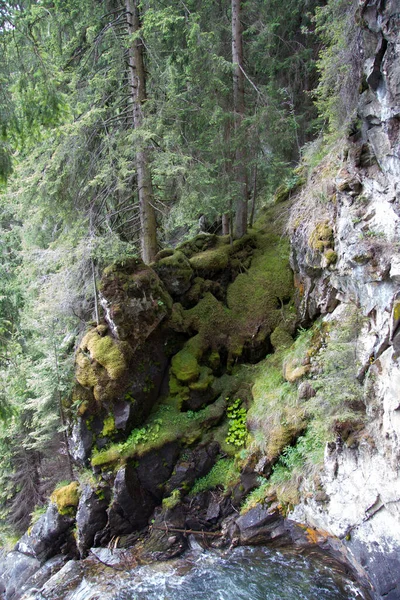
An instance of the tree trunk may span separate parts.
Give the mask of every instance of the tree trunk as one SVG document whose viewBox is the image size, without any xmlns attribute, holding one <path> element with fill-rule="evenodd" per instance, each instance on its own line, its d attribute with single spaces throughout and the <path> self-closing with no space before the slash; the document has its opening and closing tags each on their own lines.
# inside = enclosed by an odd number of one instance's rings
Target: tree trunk
<svg viewBox="0 0 400 600">
<path fill-rule="evenodd" d="M 141 249 L 143 262 L 148 263 L 153 261 L 158 249 L 157 243 L 156 218 L 153 202 L 153 194 L 148 152 L 146 148 L 139 148 L 136 152 L 135 157 L 137 176 L 141 231 Z M 146 99 L 146 77 L 144 65 L 143 46 L 142 40 L 138 37 L 131 42 L 128 51 L 128 60 L 133 110 L 133 124 L 135 129 L 139 129 L 143 122 L 142 106 Z M 132 36 L 139 31 L 140 27 L 138 0 L 125 0 L 127 19 L 128 35 Z"/>
<path fill-rule="evenodd" d="M 230 217 L 229 213 L 224 213 L 222 216 L 222 235 L 229 235 L 230 227 L 229 228 L 230 222 Z"/>
<path fill-rule="evenodd" d="M 244 86 L 244 75 L 242 70 L 243 60 L 242 27 L 240 19 L 241 5 L 241 0 L 232 0 L 232 51 L 233 73 L 233 97 L 234 117 L 235 139 L 235 165 L 234 170 L 237 187 L 235 223 L 234 228 L 234 238 L 240 238 L 247 232 L 247 207 L 248 197 L 247 190 L 246 147 L 245 141 L 243 138 L 243 122 L 245 111 Z"/>
</svg>

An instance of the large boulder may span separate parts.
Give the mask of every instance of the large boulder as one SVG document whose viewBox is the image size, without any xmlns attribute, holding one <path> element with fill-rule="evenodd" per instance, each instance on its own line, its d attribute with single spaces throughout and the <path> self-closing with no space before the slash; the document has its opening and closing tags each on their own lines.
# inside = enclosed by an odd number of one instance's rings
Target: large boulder
<svg viewBox="0 0 400 600">
<path fill-rule="evenodd" d="M 89 484 L 82 486 L 80 499 L 76 516 L 77 540 L 77 544 L 81 557 L 85 556 L 88 550 L 93 546 L 95 538 L 97 532 L 103 529 L 107 523 L 107 509 L 109 500 L 107 490 L 99 489 L 93 489 Z"/>
<path fill-rule="evenodd" d="M 71 533 L 71 529 L 75 521 L 74 517 L 60 514 L 56 505 L 51 502 L 45 513 L 40 518 L 17 543 L 15 548 L 17 551 L 43 562 L 64 550 L 73 549 L 74 545 L 73 539 Z"/>
<path fill-rule="evenodd" d="M 111 537 L 127 534 L 140 530 L 146 527 L 148 523 L 148 519 L 156 506 L 156 502 L 153 496 L 146 490 L 141 485 L 135 468 L 130 465 L 126 465 L 119 470 L 115 479 L 113 493 L 113 501 L 108 511 L 108 526 Z"/>
</svg>

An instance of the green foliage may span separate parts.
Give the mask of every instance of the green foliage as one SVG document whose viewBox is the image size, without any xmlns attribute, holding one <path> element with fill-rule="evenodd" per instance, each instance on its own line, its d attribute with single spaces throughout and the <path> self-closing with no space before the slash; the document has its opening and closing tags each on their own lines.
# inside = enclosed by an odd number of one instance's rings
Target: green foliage
<svg viewBox="0 0 400 600">
<path fill-rule="evenodd" d="M 359 91 L 359 85 L 361 77 L 361 56 L 359 49 L 361 30 L 358 26 L 356 19 L 356 12 L 359 6 L 358 0 L 329 0 L 326 4 L 317 8 L 315 18 L 316 30 L 324 45 L 319 57 L 317 65 L 320 77 L 316 92 L 316 98 L 320 119 L 326 124 L 329 133 L 336 136 L 341 135 L 354 117 Z"/>
<path fill-rule="evenodd" d="M 239 448 L 245 445 L 247 436 L 247 427 L 246 422 L 247 416 L 247 412 L 240 399 L 237 399 L 228 404 L 226 412 L 229 422 L 229 427 L 228 434 L 225 441 Z"/>
<path fill-rule="evenodd" d="M 239 471 L 234 459 L 228 459 L 222 458 L 216 462 L 216 463 L 207 475 L 197 480 L 196 481 L 190 493 L 192 495 L 214 488 L 221 487 L 225 492 L 238 482 L 240 472 Z"/>
<path fill-rule="evenodd" d="M 160 405 L 150 417 L 146 425 L 140 428 L 134 429 L 126 441 L 116 444 L 112 444 L 107 448 L 93 453 L 91 464 L 97 466 L 113 463 L 118 464 L 136 456 L 141 456 L 152 450 L 158 449 L 170 442 L 179 440 L 183 443 L 191 444 L 202 435 L 206 429 L 219 420 L 225 411 L 225 400 L 221 397 L 216 402 L 197 412 L 190 411 L 182 412 L 177 408 L 168 404 Z"/>
<path fill-rule="evenodd" d="M 176 507 L 179 503 L 181 499 L 181 494 L 179 489 L 175 489 L 171 494 L 171 495 L 163 499 L 162 504 L 162 508 L 165 510 L 171 510 Z"/>
</svg>

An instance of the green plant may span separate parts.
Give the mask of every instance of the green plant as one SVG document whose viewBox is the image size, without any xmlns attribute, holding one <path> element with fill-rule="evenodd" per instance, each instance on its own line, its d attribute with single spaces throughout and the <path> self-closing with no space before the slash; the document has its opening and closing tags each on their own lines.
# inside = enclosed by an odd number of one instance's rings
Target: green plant
<svg viewBox="0 0 400 600">
<path fill-rule="evenodd" d="M 194 495 L 201 492 L 218 487 L 222 487 L 225 491 L 239 480 L 239 472 L 234 459 L 229 459 L 223 458 L 218 460 L 207 475 L 197 480 L 196 481 L 189 495 Z"/>
<path fill-rule="evenodd" d="M 241 406 L 243 402 L 239 399 L 237 399 L 227 406 L 227 414 L 229 421 L 229 427 L 228 434 L 226 438 L 227 442 L 235 446 L 240 447 L 245 444 L 247 436 L 247 412 L 245 407 Z"/>
<path fill-rule="evenodd" d="M 162 504 L 162 508 L 165 510 L 171 510 L 176 507 L 179 503 L 181 498 L 181 494 L 179 489 L 175 489 L 171 494 L 171 495 L 163 499 Z"/>
</svg>

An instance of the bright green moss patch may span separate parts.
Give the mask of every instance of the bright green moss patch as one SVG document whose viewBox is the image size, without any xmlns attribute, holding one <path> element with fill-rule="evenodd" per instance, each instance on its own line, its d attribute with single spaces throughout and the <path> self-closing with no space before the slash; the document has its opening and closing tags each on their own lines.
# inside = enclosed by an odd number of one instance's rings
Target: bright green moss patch
<svg viewBox="0 0 400 600">
<path fill-rule="evenodd" d="M 179 489 L 175 489 L 171 494 L 171 495 L 163 499 L 162 504 L 162 508 L 165 510 L 171 510 L 177 506 L 180 503 L 181 499 L 181 494 Z"/>
<path fill-rule="evenodd" d="M 170 442 L 179 440 L 184 444 L 191 444 L 202 435 L 206 429 L 216 424 L 224 415 L 226 403 L 225 398 L 220 398 L 214 403 L 195 413 L 190 411 L 180 412 L 175 408 L 166 404 L 159 406 L 158 410 L 149 418 L 148 422 L 143 428 L 133 430 L 127 441 L 117 444 L 113 444 L 108 448 L 94 453 L 92 459 L 92 465 L 97 466 L 112 463 L 122 463 L 130 458 L 144 455 L 151 450 L 158 449 Z"/>
<path fill-rule="evenodd" d="M 122 376 L 127 367 L 125 358 L 117 342 L 109 336 L 100 336 L 96 330 L 92 330 L 87 334 L 82 342 L 82 346 L 87 348 L 92 358 L 105 368 L 110 379 L 117 379 Z"/>
<path fill-rule="evenodd" d="M 338 256 L 336 252 L 332 249 L 327 249 L 324 253 L 324 255 L 328 265 L 333 264 L 337 262 Z"/>
<path fill-rule="evenodd" d="M 173 375 L 175 375 L 176 379 L 185 384 L 195 381 L 199 378 L 200 372 L 200 367 L 196 358 L 187 347 L 185 347 L 173 357 L 171 364 L 171 371 Z"/>
<path fill-rule="evenodd" d="M 58 512 L 63 515 L 71 515 L 75 514 L 79 501 L 79 483 L 75 481 L 69 484 L 59 488 L 54 491 L 50 497 L 51 502 L 57 505 Z"/>
<path fill-rule="evenodd" d="M 218 461 L 206 476 L 201 478 L 196 481 L 190 493 L 192 495 L 208 490 L 220 487 L 227 491 L 227 489 L 232 487 L 239 482 L 240 474 L 238 467 L 237 467 L 234 459 L 227 459 L 223 458 Z"/>
<path fill-rule="evenodd" d="M 114 434 L 115 432 L 115 422 L 114 415 L 110 413 L 104 420 L 102 432 L 103 437 L 108 437 Z"/>
<path fill-rule="evenodd" d="M 189 389 L 195 391 L 200 391 L 198 392 L 206 391 L 212 384 L 214 380 L 214 377 L 210 368 L 202 366 L 200 369 L 200 374 L 198 380 L 189 384 Z"/>
<path fill-rule="evenodd" d="M 211 249 L 200 253 L 194 254 L 190 259 L 190 266 L 196 271 L 207 271 L 218 272 L 227 268 L 229 263 L 229 257 L 231 249 L 229 245 Z"/>
</svg>

